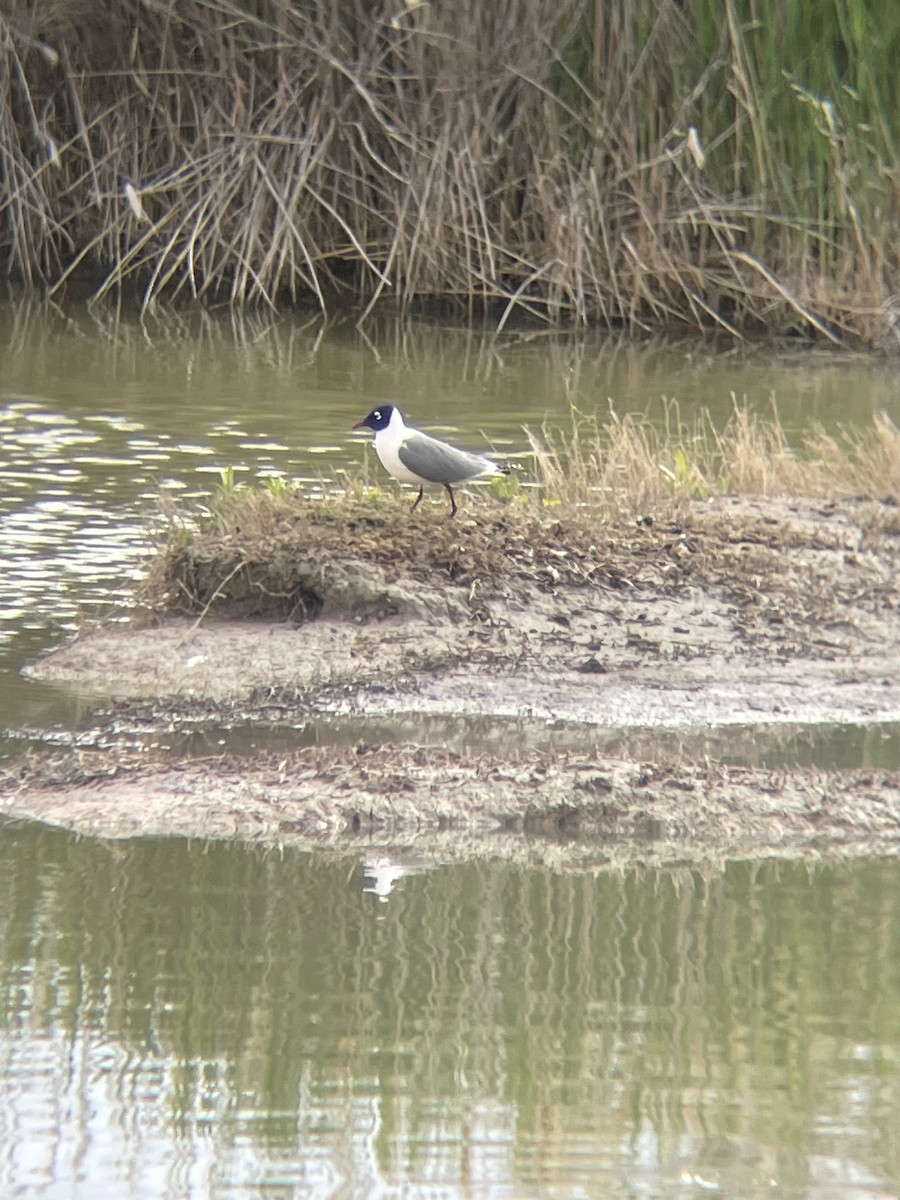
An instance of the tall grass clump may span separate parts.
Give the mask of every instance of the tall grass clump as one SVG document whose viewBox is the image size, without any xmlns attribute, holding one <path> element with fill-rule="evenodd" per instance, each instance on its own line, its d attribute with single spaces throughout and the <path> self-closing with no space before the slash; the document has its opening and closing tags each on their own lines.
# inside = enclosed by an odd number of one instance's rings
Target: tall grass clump
<svg viewBox="0 0 900 1200">
<path fill-rule="evenodd" d="M 50 291 L 87 271 L 98 295 L 136 285 L 145 303 L 165 294 L 269 304 L 312 298 L 324 311 L 344 302 L 367 309 L 388 297 L 404 308 L 425 297 L 490 311 L 499 327 L 514 317 L 642 330 L 674 325 L 852 340 L 897 347 L 900 197 L 900 6 L 889 0 L 521 0 L 511 3 L 330 0 L 210 0 L 199 6 L 137 0 L 5 0 L 0 11 L 0 247 L 8 271 Z"/>
<path fill-rule="evenodd" d="M 612 518 L 644 513 L 674 502 L 708 499 L 720 495 L 837 498 L 860 495 L 900 498 L 900 431 L 884 413 L 876 416 L 871 427 L 830 433 L 818 426 L 792 441 L 774 412 L 760 415 L 737 403 L 724 429 L 717 429 L 704 411 L 691 421 L 684 421 L 676 404 L 670 403 L 661 423 L 636 415 L 584 414 L 572 407 L 567 427 L 528 432 L 539 496 L 544 507 L 599 509 Z"/>
</svg>

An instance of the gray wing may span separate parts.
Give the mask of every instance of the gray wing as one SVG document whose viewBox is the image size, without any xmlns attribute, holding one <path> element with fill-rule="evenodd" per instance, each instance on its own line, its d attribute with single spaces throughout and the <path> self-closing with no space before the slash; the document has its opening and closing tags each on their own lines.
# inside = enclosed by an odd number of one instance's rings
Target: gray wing
<svg viewBox="0 0 900 1200">
<path fill-rule="evenodd" d="M 429 482 L 453 484 L 461 482 L 487 472 L 496 470 L 494 464 L 482 456 L 460 450 L 422 433 L 414 433 L 403 440 L 397 451 L 401 463 L 409 470 Z"/>
</svg>

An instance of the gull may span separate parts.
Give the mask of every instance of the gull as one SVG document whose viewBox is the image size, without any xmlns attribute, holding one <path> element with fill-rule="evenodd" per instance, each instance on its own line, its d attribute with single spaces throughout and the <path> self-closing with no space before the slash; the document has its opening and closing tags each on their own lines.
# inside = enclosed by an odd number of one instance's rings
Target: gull
<svg viewBox="0 0 900 1200">
<path fill-rule="evenodd" d="M 450 495 L 452 517 L 458 512 L 452 486 L 483 475 L 509 474 L 509 469 L 498 465 L 486 457 L 462 450 L 406 425 L 398 408 L 390 404 L 384 404 L 372 410 L 365 418 L 354 425 L 352 429 L 368 429 L 374 432 L 374 446 L 381 463 L 390 474 L 399 481 L 418 485 L 418 496 L 409 512 L 413 512 L 423 498 L 424 485 L 428 483 L 442 484 Z"/>
</svg>

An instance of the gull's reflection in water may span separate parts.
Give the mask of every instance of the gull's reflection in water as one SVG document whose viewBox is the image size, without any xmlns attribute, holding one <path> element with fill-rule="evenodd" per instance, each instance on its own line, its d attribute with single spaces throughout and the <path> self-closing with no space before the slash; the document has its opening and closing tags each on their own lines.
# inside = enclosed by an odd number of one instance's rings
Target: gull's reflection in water
<svg viewBox="0 0 900 1200">
<path fill-rule="evenodd" d="M 363 856 L 361 860 L 366 881 L 363 892 L 376 896 L 379 901 L 386 904 L 395 885 L 403 878 L 422 873 L 432 868 L 434 864 L 413 857 L 403 858 L 385 853 L 371 853 Z"/>
</svg>

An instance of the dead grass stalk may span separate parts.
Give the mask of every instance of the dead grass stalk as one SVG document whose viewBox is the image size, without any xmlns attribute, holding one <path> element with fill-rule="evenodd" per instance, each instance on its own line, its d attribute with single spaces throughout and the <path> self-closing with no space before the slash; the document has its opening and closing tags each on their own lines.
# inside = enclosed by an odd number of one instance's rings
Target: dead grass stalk
<svg viewBox="0 0 900 1200">
<path fill-rule="evenodd" d="M 558 432 L 545 427 L 540 434 L 528 433 L 543 504 L 603 509 L 611 518 L 649 511 L 663 504 L 720 495 L 838 497 L 861 495 L 900 496 L 900 432 L 886 414 L 878 414 L 869 430 L 843 430 L 833 434 L 816 425 L 797 440 L 790 439 L 776 413 L 760 415 L 737 403 L 724 430 L 717 430 L 706 412 L 689 422 L 683 420 L 675 403 L 668 405 L 662 424 L 637 416 L 583 414 L 572 407 L 568 427 Z"/>
<path fill-rule="evenodd" d="M 900 196 L 895 63 L 900 44 L 900 8 L 857 4 L 848 23 L 845 0 L 757 1 L 752 22 L 741 21 L 737 3 L 623 1 L 591 6 L 577 0 L 366 6 L 354 0 L 210 0 L 201 6 L 8 0 L 0 13 L 0 247 L 9 270 L 53 292 L 79 271 L 97 272 L 96 296 L 137 285 L 146 305 L 163 295 L 274 305 L 312 297 L 323 310 L 348 301 L 366 309 L 389 297 L 406 307 L 426 296 L 489 309 L 501 325 L 513 317 L 641 329 L 675 325 L 749 333 L 793 333 L 895 346 Z M 802 80 L 789 73 L 795 58 L 811 65 Z"/>
</svg>

